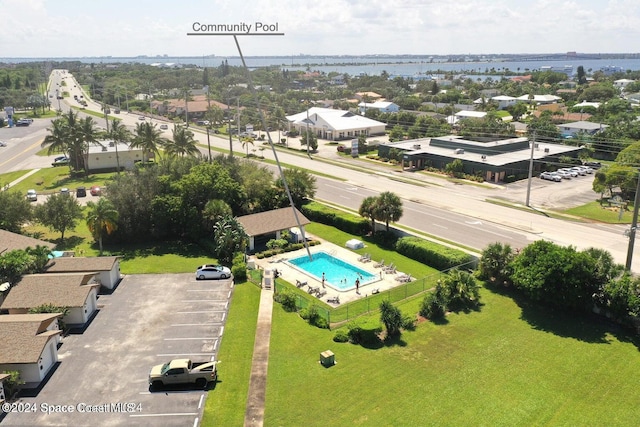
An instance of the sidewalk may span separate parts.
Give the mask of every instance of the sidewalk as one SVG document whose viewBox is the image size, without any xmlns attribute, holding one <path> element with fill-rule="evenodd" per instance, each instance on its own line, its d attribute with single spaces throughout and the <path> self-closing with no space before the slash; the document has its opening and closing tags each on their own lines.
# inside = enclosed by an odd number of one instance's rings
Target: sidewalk
<svg viewBox="0 0 640 427">
<path fill-rule="evenodd" d="M 30 171 L 23 175 L 19 178 L 5 185 L 5 186 L 0 190 L 5 191 L 11 188 L 20 182 L 41 170 L 38 168 Z"/>
<path fill-rule="evenodd" d="M 273 304 L 273 291 L 263 288 L 261 292 L 260 302 L 257 325 L 254 347 L 250 380 L 244 426 L 251 427 L 259 427 L 263 426 L 268 365 L 270 342 L 270 338 Z"/>
</svg>

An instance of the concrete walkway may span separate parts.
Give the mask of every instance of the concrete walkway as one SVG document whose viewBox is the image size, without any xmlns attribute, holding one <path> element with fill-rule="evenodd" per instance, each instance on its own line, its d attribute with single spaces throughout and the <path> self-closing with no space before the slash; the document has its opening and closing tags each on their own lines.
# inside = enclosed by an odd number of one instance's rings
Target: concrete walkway
<svg viewBox="0 0 640 427">
<path fill-rule="evenodd" d="M 268 364 L 273 303 L 273 290 L 263 288 L 261 293 L 253 355 L 250 381 L 248 395 L 244 426 L 251 427 L 259 427 L 263 426 Z"/>
<path fill-rule="evenodd" d="M 7 190 L 9 189 L 23 180 L 36 173 L 41 170 L 38 168 L 30 171 L 10 183 L 9 183 L 3 188 L 0 190 Z"/>
</svg>

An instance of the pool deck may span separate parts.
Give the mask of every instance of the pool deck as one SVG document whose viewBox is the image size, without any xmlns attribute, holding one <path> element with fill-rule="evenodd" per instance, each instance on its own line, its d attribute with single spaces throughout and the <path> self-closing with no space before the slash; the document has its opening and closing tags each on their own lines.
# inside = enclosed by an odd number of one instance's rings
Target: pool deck
<svg viewBox="0 0 640 427">
<path fill-rule="evenodd" d="M 308 247 L 312 255 L 318 252 L 326 252 L 376 276 L 379 279 L 359 287 L 359 294 L 353 289 L 341 291 L 328 285 L 325 286 L 326 294 L 322 297 L 323 301 L 339 296 L 340 302 L 342 304 L 371 295 L 375 290 L 381 292 L 403 284 L 395 279 L 404 273 L 398 271 L 394 273 L 384 273 L 381 268 L 373 267 L 379 260 L 372 260 L 368 262 L 358 261 L 361 255 L 349 249 L 323 240 L 315 236 L 310 237 L 321 242 L 319 245 Z M 308 283 L 300 289 L 307 291 L 312 287 L 322 287 L 321 281 L 289 265 L 286 261 L 307 254 L 306 248 L 281 254 L 269 258 L 255 259 L 256 265 L 263 269 L 277 269 L 283 279 L 295 285 L 297 280 Z M 389 266 L 389 260 L 384 263 Z M 327 303 L 333 306 L 337 304 Z"/>
</svg>

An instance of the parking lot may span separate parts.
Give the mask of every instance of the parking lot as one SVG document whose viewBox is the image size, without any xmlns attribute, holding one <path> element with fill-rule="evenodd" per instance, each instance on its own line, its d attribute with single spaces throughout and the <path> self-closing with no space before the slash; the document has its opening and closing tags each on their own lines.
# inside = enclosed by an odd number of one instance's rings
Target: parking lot
<svg viewBox="0 0 640 427">
<path fill-rule="evenodd" d="M 530 198 L 530 205 L 537 208 L 548 209 L 563 210 L 583 205 L 598 199 L 599 194 L 594 192 L 592 188 L 594 178 L 594 174 L 584 176 L 580 176 L 570 179 L 564 179 L 560 182 L 556 182 L 533 177 L 531 181 Z M 525 203 L 528 184 L 528 180 L 525 179 L 514 183 L 506 184 L 498 197 L 509 200 L 510 202 L 523 204 Z M 487 193 L 491 198 L 496 196 Z"/>
<path fill-rule="evenodd" d="M 214 360 L 220 344 L 233 287 L 231 280 L 214 280 L 196 281 L 193 272 L 188 274 L 132 275 L 125 277 L 112 294 L 100 296 L 98 300 L 99 311 L 84 332 L 66 336 L 59 350 L 59 363 L 43 387 L 21 398 L 20 402 L 29 404 L 30 412 L 8 414 L 2 422 L 2 426 L 35 425 L 41 426 L 66 425 L 197 426 L 204 405 L 205 391 L 183 386 L 150 391 L 147 380 L 150 367 L 177 358 L 190 358 L 195 361 L 207 361 Z M 224 383 L 224 368 L 221 364 L 218 383 L 209 387 L 211 392 Z M 61 412 L 66 408 L 73 408 L 73 412 Z M 50 414 L 44 413 L 45 409 L 53 410 Z M 96 410 L 87 413 L 87 408 Z"/>
</svg>

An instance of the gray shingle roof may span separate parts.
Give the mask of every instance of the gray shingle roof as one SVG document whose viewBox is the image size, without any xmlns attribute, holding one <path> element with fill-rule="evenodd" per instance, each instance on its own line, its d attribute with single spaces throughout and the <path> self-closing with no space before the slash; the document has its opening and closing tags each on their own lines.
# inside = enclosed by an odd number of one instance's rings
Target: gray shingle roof
<svg viewBox="0 0 640 427">
<path fill-rule="evenodd" d="M 44 314 L 29 314 L 7 315 L 0 315 L 0 364 L 19 363 L 37 363 L 46 345 L 51 338 L 61 333 L 60 330 L 47 331 L 46 329 L 56 317 L 61 315 L 58 313 L 48 313 Z"/>
<path fill-rule="evenodd" d="M 242 224 L 247 235 L 254 236 L 271 233 L 289 228 L 298 226 L 291 207 L 279 209 L 238 217 L 238 221 Z M 311 222 L 296 209 L 297 216 L 302 226 L 309 224 Z"/>
<path fill-rule="evenodd" d="M 9 251 L 21 249 L 23 250 L 29 247 L 35 248 L 37 245 L 49 247 L 51 249 L 55 249 L 55 244 L 37 239 L 3 230 L 0 230 L 0 252 L 5 250 Z"/>
<path fill-rule="evenodd" d="M 37 274 L 35 275 L 26 275 L 15 285 L 11 289 L 0 307 L 2 309 L 27 309 L 39 306 L 45 304 L 51 304 L 55 306 L 72 308 L 77 307 L 82 307 L 85 303 L 91 289 L 100 285 L 96 284 L 87 285 L 88 282 L 95 274 Z"/>
<path fill-rule="evenodd" d="M 46 267 L 46 273 L 82 272 L 89 272 L 110 271 L 113 267 L 118 258 L 117 256 L 110 256 L 106 257 L 61 257 L 52 259 Z"/>
</svg>

